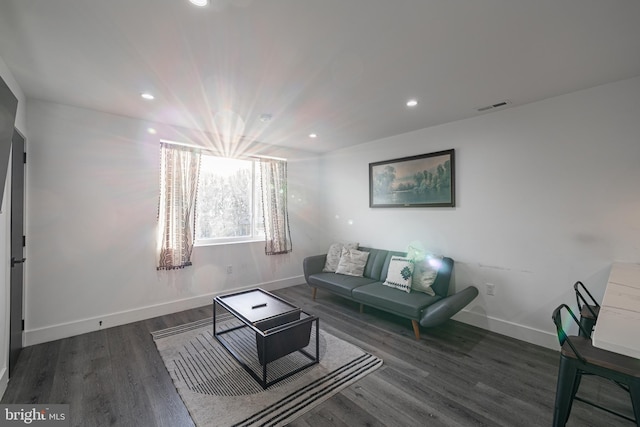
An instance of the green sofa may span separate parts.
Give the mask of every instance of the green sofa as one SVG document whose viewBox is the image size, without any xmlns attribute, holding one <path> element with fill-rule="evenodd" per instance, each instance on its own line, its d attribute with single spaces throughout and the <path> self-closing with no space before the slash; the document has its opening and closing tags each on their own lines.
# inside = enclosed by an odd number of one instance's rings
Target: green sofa
<svg viewBox="0 0 640 427">
<path fill-rule="evenodd" d="M 412 291 L 408 293 L 383 285 L 392 256 L 406 256 L 406 253 L 365 247 L 359 247 L 358 250 L 369 252 L 363 276 L 358 277 L 323 271 L 326 259 L 326 254 L 307 257 L 303 261 L 303 267 L 306 283 L 313 288 L 312 297 L 316 298 L 318 287 L 343 297 L 360 303 L 360 311 L 365 306 L 370 306 L 411 320 L 416 339 L 420 339 L 420 327 L 434 327 L 446 321 L 472 301 L 478 294 L 477 287 L 470 286 L 452 295 L 448 295 L 450 280 L 454 262 L 452 258 L 444 257 L 432 287 L 435 297 L 422 292 Z"/>
</svg>

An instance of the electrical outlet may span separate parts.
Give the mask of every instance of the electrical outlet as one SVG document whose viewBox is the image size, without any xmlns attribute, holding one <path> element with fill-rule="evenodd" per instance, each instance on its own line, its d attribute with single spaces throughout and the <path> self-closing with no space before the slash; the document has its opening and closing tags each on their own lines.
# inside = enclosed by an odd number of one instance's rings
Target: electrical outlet
<svg viewBox="0 0 640 427">
<path fill-rule="evenodd" d="M 233 267 L 232 265 L 228 265 L 227 268 L 227 274 L 232 274 L 233 272 Z"/>
<path fill-rule="evenodd" d="M 495 284 L 490 283 L 486 283 L 486 294 L 492 296 L 496 295 L 495 294 Z"/>
</svg>

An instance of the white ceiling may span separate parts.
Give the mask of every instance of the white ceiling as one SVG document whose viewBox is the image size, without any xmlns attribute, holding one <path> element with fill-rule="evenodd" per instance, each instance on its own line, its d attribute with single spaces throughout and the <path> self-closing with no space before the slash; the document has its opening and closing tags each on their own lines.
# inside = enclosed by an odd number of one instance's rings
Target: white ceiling
<svg viewBox="0 0 640 427">
<path fill-rule="evenodd" d="M 478 115 L 477 108 L 509 99 L 514 106 L 621 79 L 640 75 L 640 0 L 213 0 L 206 8 L 196 8 L 186 0 L 0 0 L 0 54 L 28 98 L 36 98 L 195 129 L 226 134 L 233 132 L 266 143 L 322 152 Z M 151 103 L 139 97 L 146 90 L 157 95 Z M 413 96 L 420 104 L 411 110 L 404 103 Z M 273 116 L 267 124 L 258 119 L 263 112 Z M 314 139 L 307 137 L 312 131 L 319 135 Z"/>
</svg>

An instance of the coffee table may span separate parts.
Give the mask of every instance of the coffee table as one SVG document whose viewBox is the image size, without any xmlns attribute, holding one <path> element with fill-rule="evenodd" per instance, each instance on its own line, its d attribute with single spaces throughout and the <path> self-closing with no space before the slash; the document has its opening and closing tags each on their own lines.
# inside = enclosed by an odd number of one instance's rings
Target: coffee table
<svg viewBox="0 0 640 427">
<path fill-rule="evenodd" d="M 213 303 L 213 334 L 216 339 L 264 389 L 297 373 L 319 362 L 319 320 L 316 316 L 312 316 L 292 304 L 277 296 L 261 289 L 253 289 L 215 297 Z M 224 335 L 246 328 L 255 334 L 257 360 L 262 372 L 258 373 L 251 365 L 256 366 L 256 356 L 251 355 L 232 346 L 230 340 L 224 339 Z M 269 381 L 267 374 L 267 367 L 271 363 L 292 353 L 299 353 L 305 356 L 309 361 L 277 376 Z M 217 307 L 221 307 L 235 317 L 240 323 L 221 331 L 217 331 Z M 315 322 L 315 356 L 304 349 L 310 344 L 311 330 Z"/>
</svg>

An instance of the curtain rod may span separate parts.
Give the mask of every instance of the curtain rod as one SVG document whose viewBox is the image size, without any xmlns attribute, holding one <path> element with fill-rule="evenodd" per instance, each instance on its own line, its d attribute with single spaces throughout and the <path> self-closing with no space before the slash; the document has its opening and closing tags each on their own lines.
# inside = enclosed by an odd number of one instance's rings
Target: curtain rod
<svg viewBox="0 0 640 427">
<path fill-rule="evenodd" d="M 218 155 L 221 154 L 220 153 L 208 148 L 203 147 L 193 144 L 170 140 L 164 139 L 160 139 L 160 142 L 171 145 L 177 145 L 192 148 L 198 149 L 204 151 Z M 246 158 L 265 159 L 283 161 L 287 161 L 287 159 L 278 157 L 262 155 L 244 155 L 246 156 L 240 156 Z"/>
</svg>

